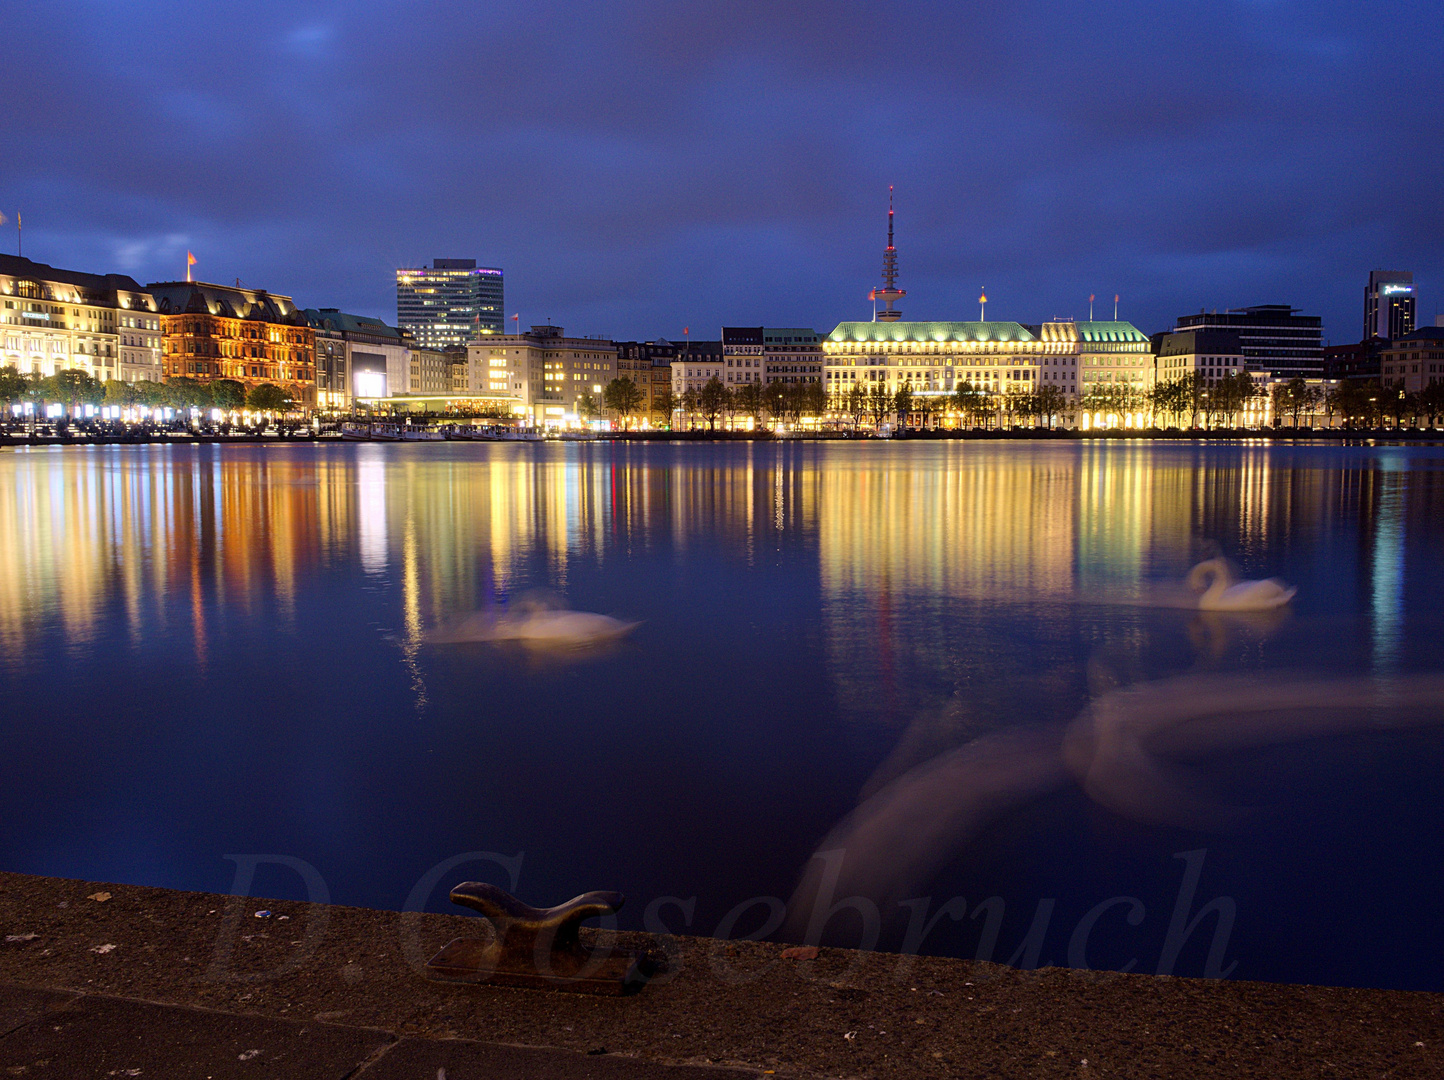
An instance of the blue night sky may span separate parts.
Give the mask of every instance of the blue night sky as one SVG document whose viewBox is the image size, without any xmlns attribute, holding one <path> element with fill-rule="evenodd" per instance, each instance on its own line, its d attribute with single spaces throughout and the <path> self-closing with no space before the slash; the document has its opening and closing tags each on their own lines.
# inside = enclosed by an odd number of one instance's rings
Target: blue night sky
<svg viewBox="0 0 1444 1080">
<path fill-rule="evenodd" d="M 1150 332 L 1188 311 L 1275 302 L 1323 315 L 1329 340 L 1359 339 L 1364 279 L 1372 267 L 1414 270 L 1424 324 L 1444 309 L 1443 4 L 1411 0 L 1376 6 L 1338 0 L 879 3 L 875 0 L 571 2 L 106 3 L 9 4 L 2 23 L 7 87 L 0 107 L 0 245 L 13 252 L 15 209 L 24 213 L 26 255 L 71 269 L 127 272 L 143 282 L 183 277 L 186 249 L 196 252 L 198 278 L 268 288 L 314 305 L 395 319 L 394 267 L 462 256 L 506 269 L 508 315 L 616 338 L 715 336 L 721 324 L 831 326 L 872 313 L 866 294 L 879 278 L 888 184 L 895 184 L 905 318 L 975 319 L 979 287 L 987 286 L 990 317 L 1030 322 L 1087 314 L 1088 293 Z"/>
</svg>

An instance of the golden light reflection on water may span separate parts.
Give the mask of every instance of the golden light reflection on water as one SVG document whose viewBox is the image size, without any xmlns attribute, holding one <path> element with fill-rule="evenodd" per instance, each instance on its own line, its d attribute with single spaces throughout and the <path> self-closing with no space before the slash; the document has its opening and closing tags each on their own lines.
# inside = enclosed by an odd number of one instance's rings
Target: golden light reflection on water
<svg viewBox="0 0 1444 1080">
<path fill-rule="evenodd" d="M 814 555 L 827 628 L 839 663 L 856 650 L 902 648 L 920 632 L 913 598 L 966 597 L 1007 601 L 1062 601 L 1102 585 L 1128 594 L 1161 567 L 1186 568 L 1202 537 L 1226 537 L 1241 550 L 1261 550 L 1299 514 L 1329 525 L 1332 510 L 1357 495 L 1335 469 L 1277 470 L 1267 446 L 1237 448 L 1216 463 L 1143 445 L 952 444 L 883 446 L 621 446 L 133 448 L 16 452 L 0 459 L 0 652 L 17 658 L 51 632 L 71 647 L 94 645 L 102 617 L 120 618 L 133 644 L 159 631 L 185 632 L 202 664 L 215 644 L 214 624 L 233 612 L 290 627 L 309 578 L 328 569 L 354 569 L 399 593 L 408 664 L 426 628 L 539 577 L 564 594 L 575 565 L 666 554 L 706 574 L 705 557 L 721 556 L 753 566 L 786 544 Z M 1396 544 L 1375 561 L 1386 623 L 1399 590 Z"/>
</svg>

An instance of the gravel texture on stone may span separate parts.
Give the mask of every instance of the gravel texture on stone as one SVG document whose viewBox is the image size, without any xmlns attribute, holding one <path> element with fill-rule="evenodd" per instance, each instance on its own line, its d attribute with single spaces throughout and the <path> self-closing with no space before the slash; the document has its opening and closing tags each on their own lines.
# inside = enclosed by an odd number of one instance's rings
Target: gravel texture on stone
<svg viewBox="0 0 1444 1080">
<path fill-rule="evenodd" d="M 619 998 L 436 983 L 420 972 L 425 960 L 453 937 L 482 933 L 486 924 L 466 916 L 397 913 L 106 884 L 107 902 L 87 900 L 98 884 L 0 873 L 0 985 L 104 995 L 236 1014 L 386 1032 L 403 1039 L 457 1039 L 623 1056 L 656 1063 L 733 1066 L 793 1077 L 1110 1077 L 1149 1078 L 1285 1077 L 1436 1078 L 1444 1075 L 1444 995 L 1156 977 L 1047 968 L 1031 971 L 947 959 L 821 949 L 816 959 L 783 959 L 784 945 L 618 934 L 621 945 L 669 954 L 670 969 L 637 995 Z"/>
</svg>

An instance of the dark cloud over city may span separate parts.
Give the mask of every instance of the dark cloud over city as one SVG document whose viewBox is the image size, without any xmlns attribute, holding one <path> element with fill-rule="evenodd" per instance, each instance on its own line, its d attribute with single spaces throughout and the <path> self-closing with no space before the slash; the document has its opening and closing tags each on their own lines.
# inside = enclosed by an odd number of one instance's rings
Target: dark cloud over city
<svg viewBox="0 0 1444 1080">
<path fill-rule="evenodd" d="M 1322 316 L 1331 341 L 1358 340 L 1363 282 L 1373 267 L 1414 270 L 1424 324 L 1444 309 L 1444 154 L 1440 142 L 1444 7 L 1414 0 L 1388 6 L 1278 0 L 965 3 L 546 2 L 255 3 L 13 4 L 4 18 L 8 91 L 0 108 L 0 208 L 10 219 L 0 249 L 14 251 L 13 211 L 25 214 L 25 255 L 72 269 L 127 272 L 144 282 L 182 277 L 189 249 L 202 279 L 260 286 L 318 305 L 395 318 L 394 267 L 459 256 L 506 268 L 508 314 L 619 338 L 713 334 L 723 322 L 832 327 L 839 319 L 871 317 L 867 293 L 879 276 L 888 184 L 896 185 L 905 318 L 973 319 L 979 287 L 987 286 L 989 317 L 1027 321 L 1086 315 L 1088 293 L 1150 332 L 1200 308 L 1288 302 Z"/>
</svg>

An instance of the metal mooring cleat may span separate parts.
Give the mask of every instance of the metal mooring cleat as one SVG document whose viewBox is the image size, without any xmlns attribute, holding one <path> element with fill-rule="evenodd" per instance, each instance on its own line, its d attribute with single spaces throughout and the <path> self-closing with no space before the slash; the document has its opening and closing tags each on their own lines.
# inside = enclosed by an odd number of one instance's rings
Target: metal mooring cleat
<svg viewBox="0 0 1444 1080">
<path fill-rule="evenodd" d="M 428 975 L 441 980 L 618 995 L 639 989 L 653 971 L 647 956 L 607 946 L 586 951 L 577 938 L 581 921 L 616 912 L 626 900 L 622 893 L 603 891 L 587 892 L 549 910 L 530 907 L 492 885 L 467 881 L 450 892 L 451 902 L 475 909 L 494 925 L 494 939 L 456 938 L 427 963 Z"/>
</svg>

